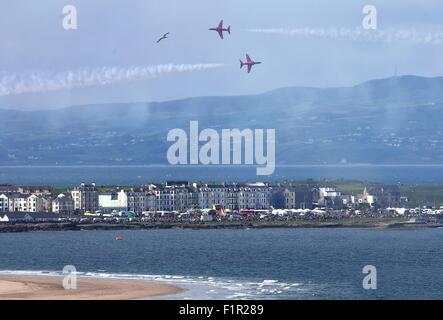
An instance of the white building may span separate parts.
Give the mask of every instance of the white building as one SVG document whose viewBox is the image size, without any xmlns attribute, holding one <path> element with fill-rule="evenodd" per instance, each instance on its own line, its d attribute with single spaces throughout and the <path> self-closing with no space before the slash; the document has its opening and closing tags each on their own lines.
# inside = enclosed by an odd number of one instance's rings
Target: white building
<svg viewBox="0 0 443 320">
<path fill-rule="evenodd" d="M 43 212 L 44 210 L 44 201 L 42 197 L 32 194 L 26 199 L 27 203 L 26 202 L 27 207 L 26 212 Z"/>
<path fill-rule="evenodd" d="M 297 209 L 296 199 L 296 195 L 295 191 L 289 189 L 285 189 L 283 192 L 284 200 L 285 203 L 284 204 L 285 209 Z"/>
<path fill-rule="evenodd" d="M 128 197 L 124 190 L 121 190 L 121 191 L 117 193 L 117 192 L 106 193 L 100 194 L 98 199 L 99 201 L 99 210 L 103 213 L 109 213 L 115 210 L 116 211 L 124 211 L 128 210 Z"/>
<path fill-rule="evenodd" d="M 373 206 L 376 202 L 376 198 L 368 192 L 367 188 L 365 188 L 363 192 L 363 194 L 358 196 L 358 203 L 361 204 L 367 204 L 371 206 Z"/>
<path fill-rule="evenodd" d="M 90 184 L 86 184 L 82 183 L 79 187 L 73 188 L 75 189 L 71 191 L 71 195 L 74 201 L 75 210 L 80 210 L 78 211 L 84 212 L 88 211 L 90 212 L 94 212 L 98 210 L 99 204 L 99 193 L 95 183 Z"/>
<path fill-rule="evenodd" d="M 133 189 L 127 193 L 128 203 L 128 210 L 139 214 L 148 211 L 156 211 L 156 196 L 154 192 L 148 189 L 144 188 L 140 188 L 138 189 Z"/>
<path fill-rule="evenodd" d="M 12 212 L 43 212 L 45 208 L 44 204 L 44 199 L 40 196 L 32 194 L 31 195 L 27 194 L 19 194 L 16 193 L 12 194 L 7 195 L 9 196 L 4 195 L 0 201 L 3 203 L 1 206 L 5 211 L 8 207 L 7 211 Z M 6 197 L 8 199 L 8 203 L 6 207 Z"/>
<path fill-rule="evenodd" d="M 75 209 L 75 206 L 74 201 L 70 195 L 68 194 L 63 194 L 63 193 L 59 195 L 58 194 L 57 198 L 52 201 L 52 211 L 53 213 L 64 214 L 70 214 L 74 213 Z"/>
<path fill-rule="evenodd" d="M 320 197 L 327 198 L 336 198 L 341 196 L 341 193 L 337 191 L 337 189 L 333 187 L 323 187 L 319 188 Z"/>
<path fill-rule="evenodd" d="M 213 205 L 222 205 L 225 207 L 227 206 L 228 192 L 227 187 L 220 185 L 214 185 L 210 186 L 204 186 L 198 189 L 198 207 L 201 209 L 205 209 L 212 208 Z"/>
<path fill-rule="evenodd" d="M 155 190 L 156 200 L 156 211 L 185 211 L 191 207 L 189 201 L 191 197 L 188 187 L 184 186 L 164 186 Z"/>
<path fill-rule="evenodd" d="M 9 197 L 9 211 L 12 212 L 26 212 L 27 210 L 27 199 L 30 195 L 18 194 L 11 194 Z"/>
<path fill-rule="evenodd" d="M 247 185 L 239 189 L 238 196 L 238 209 L 253 209 L 262 210 L 269 209 L 270 207 L 271 192 L 270 192 L 269 188 L 256 185 Z"/>
<path fill-rule="evenodd" d="M 265 210 L 271 208 L 271 188 L 261 183 L 254 183 L 256 184 L 236 185 L 206 185 L 199 188 L 196 192 L 198 192 L 198 206 L 200 209 L 211 208 L 215 205 L 221 205 L 226 209 L 232 210 L 249 209 Z"/>
<path fill-rule="evenodd" d="M 4 194 L 0 194 L 0 212 L 8 212 L 9 210 L 9 200 L 8 196 Z"/>
<path fill-rule="evenodd" d="M 80 191 L 77 189 L 75 189 L 71 191 L 71 196 L 74 202 L 74 210 L 80 210 Z"/>
</svg>

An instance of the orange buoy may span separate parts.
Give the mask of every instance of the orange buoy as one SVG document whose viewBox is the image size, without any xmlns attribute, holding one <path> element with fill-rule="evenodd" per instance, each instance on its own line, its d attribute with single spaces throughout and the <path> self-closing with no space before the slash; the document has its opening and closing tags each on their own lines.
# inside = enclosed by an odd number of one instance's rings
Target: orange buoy
<svg viewBox="0 0 443 320">
<path fill-rule="evenodd" d="M 116 240 L 118 241 L 122 241 L 125 239 L 122 237 L 116 237 Z"/>
</svg>

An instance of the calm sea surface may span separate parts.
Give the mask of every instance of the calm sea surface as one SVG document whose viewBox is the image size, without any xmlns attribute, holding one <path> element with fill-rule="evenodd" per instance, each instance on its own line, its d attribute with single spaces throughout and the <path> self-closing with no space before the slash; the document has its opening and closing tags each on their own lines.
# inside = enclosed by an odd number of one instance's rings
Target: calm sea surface
<svg viewBox="0 0 443 320">
<path fill-rule="evenodd" d="M 1 251 L 0 258 L 0 273 L 59 274 L 65 265 L 74 265 L 84 276 L 111 278 L 154 280 L 177 285 L 189 289 L 184 293 L 170 298 L 234 299 L 443 299 L 443 229 L 395 230 L 339 229 L 273 229 L 269 230 L 171 230 L 125 231 L 44 232 L 13 234 L 0 234 Z M 378 290 L 367 291 L 362 288 L 362 270 L 365 265 L 377 266 L 378 278 Z M 125 237 L 125 241 L 115 241 L 116 235 Z"/>
<path fill-rule="evenodd" d="M 63 187 L 77 185 L 82 182 L 90 182 L 94 181 L 99 184 L 118 185 L 140 185 L 148 183 L 158 183 L 168 181 L 242 181 L 276 181 L 310 179 L 355 179 L 365 181 L 392 183 L 419 184 L 443 184 L 443 165 L 430 166 L 414 165 L 399 166 L 387 165 L 348 165 L 326 166 L 301 166 L 280 166 L 276 168 L 275 174 L 268 176 L 256 176 L 256 168 L 243 166 L 244 167 L 182 166 L 178 167 L 170 166 L 50 166 L 38 167 L 24 166 L 20 167 L 14 166 L 0 166 L 0 183 L 29 184 L 46 184 L 58 187 Z"/>
</svg>

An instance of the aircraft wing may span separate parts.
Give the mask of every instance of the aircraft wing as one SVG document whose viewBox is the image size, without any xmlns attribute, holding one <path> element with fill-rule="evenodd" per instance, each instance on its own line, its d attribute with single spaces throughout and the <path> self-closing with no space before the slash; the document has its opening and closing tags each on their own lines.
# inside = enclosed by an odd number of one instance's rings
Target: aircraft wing
<svg viewBox="0 0 443 320">
<path fill-rule="evenodd" d="M 252 60 L 248 54 L 246 56 L 247 62 L 252 62 Z"/>
<path fill-rule="evenodd" d="M 218 29 L 223 29 L 223 20 L 221 20 L 221 22 L 219 24 Z"/>
<path fill-rule="evenodd" d="M 252 69 L 253 66 L 252 65 L 248 65 L 248 73 L 250 73 Z"/>
<path fill-rule="evenodd" d="M 218 29 L 220 30 L 217 30 L 221 39 L 224 39 L 223 33 L 222 29 Z"/>
</svg>

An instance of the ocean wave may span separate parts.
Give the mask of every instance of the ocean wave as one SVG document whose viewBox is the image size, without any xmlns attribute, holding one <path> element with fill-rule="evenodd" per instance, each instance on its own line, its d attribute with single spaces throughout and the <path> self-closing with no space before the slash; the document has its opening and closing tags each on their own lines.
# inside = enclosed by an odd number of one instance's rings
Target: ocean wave
<svg viewBox="0 0 443 320">
<path fill-rule="evenodd" d="M 256 280 L 244 279 L 221 278 L 202 276 L 160 275 L 143 274 L 115 273 L 103 272 L 102 270 L 95 272 L 77 272 L 78 277 L 98 279 L 135 280 L 151 282 L 160 282 L 180 287 L 187 290 L 185 292 L 167 297 L 162 297 L 162 299 L 172 299 L 195 300 L 203 299 L 216 300 L 240 300 L 263 299 L 298 299 L 306 298 L 307 291 L 310 291 L 309 286 L 301 283 L 288 283 L 273 279 Z M 64 275 L 61 271 L 52 271 L 42 270 L 38 271 L 26 270 L 0 270 L 0 275 L 33 276 L 48 276 L 59 277 Z"/>
</svg>

